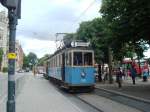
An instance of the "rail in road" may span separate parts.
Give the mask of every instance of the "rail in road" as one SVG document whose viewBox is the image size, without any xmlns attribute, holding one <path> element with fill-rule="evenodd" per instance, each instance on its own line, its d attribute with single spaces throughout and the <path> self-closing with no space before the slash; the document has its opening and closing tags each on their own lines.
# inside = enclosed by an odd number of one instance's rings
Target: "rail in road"
<svg viewBox="0 0 150 112">
<path fill-rule="evenodd" d="M 75 97 L 80 100 L 94 109 L 98 111 L 96 112 L 104 112 L 104 111 L 100 109 L 100 108 L 95 105 L 94 105 L 87 101 L 77 95 Z"/>
<path fill-rule="evenodd" d="M 150 112 L 150 102 L 146 100 L 134 97 L 132 97 L 128 95 L 117 93 L 118 92 L 113 92 L 108 90 L 97 88 L 96 87 L 94 94 L 98 95 L 99 96 L 105 97 L 112 100 L 128 106 L 135 108 L 142 111 L 143 112 Z"/>
<path fill-rule="evenodd" d="M 66 90 L 61 88 L 61 89 L 55 85 L 54 85 L 58 91 L 64 95 L 65 96 L 78 107 L 81 109 L 83 109 L 83 112 L 141 112 L 141 110 L 135 108 L 127 105 L 122 104 L 107 98 L 102 96 L 99 96 L 101 95 L 97 93 L 97 88 L 94 92 L 86 93 L 83 92 L 79 93 L 81 92 L 70 93 Z M 104 91 L 103 93 L 100 94 L 103 94 L 104 93 L 105 95 Z"/>
</svg>

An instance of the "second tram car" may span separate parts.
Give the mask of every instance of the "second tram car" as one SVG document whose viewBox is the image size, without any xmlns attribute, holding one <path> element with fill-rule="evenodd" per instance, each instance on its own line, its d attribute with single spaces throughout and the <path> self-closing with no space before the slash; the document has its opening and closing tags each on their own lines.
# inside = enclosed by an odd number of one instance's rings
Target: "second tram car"
<svg viewBox="0 0 150 112">
<path fill-rule="evenodd" d="M 47 73 L 49 78 L 56 81 L 63 87 L 69 89 L 76 89 L 81 87 L 86 88 L 88 88 L 92 90 L 94 89 L 95 79 L 94 70 L 95 72 L 94 65 L 94 51 L 88 47 L 79 46 L 75 46 L 77 47 L 64 48 L 54 53 L 47 61 L 48 67 Z"/>
</svg>

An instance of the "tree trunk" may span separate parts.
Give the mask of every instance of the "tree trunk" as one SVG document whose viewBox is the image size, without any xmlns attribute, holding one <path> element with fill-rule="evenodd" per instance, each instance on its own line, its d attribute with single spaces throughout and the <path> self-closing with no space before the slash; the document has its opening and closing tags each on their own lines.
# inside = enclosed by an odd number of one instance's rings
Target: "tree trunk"
<svg viewBox="0 0 150 112">
<path fill-rule="evenodd" d="M 99 64 L 98 67 L 98 81 L 101 82 L 102 82 L 102 75 L 101 64 Z"/>
<path fill-rule="evenodd" d="M 0 72 L 2 70 L 1 65 L 2 67 L 2 62 L 0 60 Z"/>
<path fill-rule="evenodd" d="M 141 76 L 141 66 L 140 61 L 140 57 L 138 55 L 138 59 L 139 67 L 139 74 L 137 75 Z"/>
<path fill-rule="evenodd" d="M 109 61 L 109 66 L 108 64 L 109 68 L 109 83 L 112 84 L 113 83 L 112 72 L 112 56 L 111 47 L 109 45 L 108 49 L 108 53 Z"/>
</svg>

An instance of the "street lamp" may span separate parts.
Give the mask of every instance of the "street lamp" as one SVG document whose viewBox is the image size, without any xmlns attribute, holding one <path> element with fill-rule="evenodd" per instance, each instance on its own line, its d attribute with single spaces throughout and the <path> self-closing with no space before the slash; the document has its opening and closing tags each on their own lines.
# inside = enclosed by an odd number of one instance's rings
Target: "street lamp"
<svg viewBox="0 0 150 112">
<path fill-rule="evenodd" d="M 20 19 L 21 17 L 21 0 L 0 0 L 0 3 L 5 7 L 8 9 L 9 26 L 9 45 L 8 62 L 8 93 L 7 108 L 7 112 L 15 112 L 15 62 L 16 58 L 15 47 L 16 35 L 16 31 L 17 19 Z"/>
</svg>

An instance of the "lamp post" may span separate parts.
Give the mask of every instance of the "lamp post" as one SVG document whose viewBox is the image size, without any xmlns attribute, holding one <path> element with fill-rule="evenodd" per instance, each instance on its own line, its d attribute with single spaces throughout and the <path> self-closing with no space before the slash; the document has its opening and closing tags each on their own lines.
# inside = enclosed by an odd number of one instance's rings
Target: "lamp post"
<svg viewBox="0 0 150 112">
<path fill-rule="evenodd" d="M 1 4 L 7 8 L 8 10 L 9 27 L 9 45 L 8 62 L 8 93 L 7 108 L 7 112 L 15 112 L 15 62 L 16 58 L 15 47 L 16 35 L 16 31 L 17 19 L 20 19 L 21 17 L 21 0 L 0 0 Z"/>
</svg>

